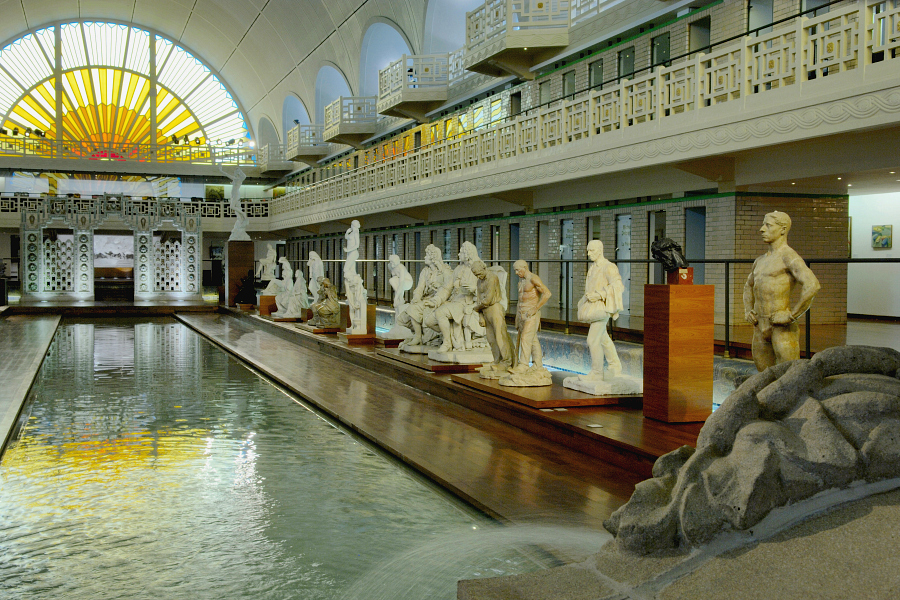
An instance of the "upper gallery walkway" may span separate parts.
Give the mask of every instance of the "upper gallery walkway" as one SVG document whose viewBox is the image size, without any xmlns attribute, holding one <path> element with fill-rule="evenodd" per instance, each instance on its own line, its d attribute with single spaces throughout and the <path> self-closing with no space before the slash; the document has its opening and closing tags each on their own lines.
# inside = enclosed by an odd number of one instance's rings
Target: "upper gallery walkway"
<svg viewBox="0 0 900 600">
<path fill-rule="evenodd" d="M 900 124 L 900 71 L 897 60 L 900 37 L 896 37 L 900 8 L 867 0 L 811 18 L 796 17 L 707 48 L 629 76 L 618 78 L 496 121 L 486 119 L 450 137 L 410 145 L 389 158 L 373 161 L 319 181 L 302 183 L 271 203 L 273 219 L 283 229 L 466 198 L 484 198 L 578 179 L 597 183 L 597 201 L 630 185 L 633 197 L 655 193 L 647 186 L 693 177 L 700 183 L 737 187 L 876 168 L 892 162 L 891 145 Z M 865 144 L 854 137 L 865 130 Z"/>
</svg>

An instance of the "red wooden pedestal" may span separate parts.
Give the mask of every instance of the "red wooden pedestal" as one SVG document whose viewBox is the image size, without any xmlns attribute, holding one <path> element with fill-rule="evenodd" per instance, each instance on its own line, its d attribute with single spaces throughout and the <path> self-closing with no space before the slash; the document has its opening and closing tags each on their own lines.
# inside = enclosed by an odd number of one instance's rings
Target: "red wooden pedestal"
<svg viewBox="0 0 900 600">
<path fill-rule="evenodd" d="M 714 285 L 645 285 L 644 311 L 644 387 L 643 416 L 667 422 L 686 422 L 703 421 L 711 414 L 713 390 L 713 339 Z"/>
</svg>

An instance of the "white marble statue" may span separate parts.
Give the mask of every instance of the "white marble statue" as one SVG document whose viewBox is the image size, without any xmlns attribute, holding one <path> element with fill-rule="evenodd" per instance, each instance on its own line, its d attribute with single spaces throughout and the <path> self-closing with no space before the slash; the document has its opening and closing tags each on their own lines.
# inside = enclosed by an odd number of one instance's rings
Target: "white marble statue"
<svg viewBox="0 0 900 600">
<path fill-rule="evenodd" d="M 404 311 L 397 316 L 397 323 L 413 331 L 413 336 L 400 344 L 400 350 L 411 353 L 426 353 L 433 349 L 432 342 L 440 340 L 432 334 L 432 330 L 423 327 L 424 321 L 431 317 L 435 307 L 440 303 L 434 298 L 453 277 L 452 271 L 443 261 L 441 250 L 433 245 L 428 245 L 425 250 L 424 266 L 419 275 L 418 281 L 413 293 L 412 299 Z"/>
<path fill-rule="evenodd" d="M 598 395 L 620 395 L 642 393 L 642 380 L 622 375 L 622 368 L 614 344 L 607 331 L 607 325 L 610 318 L 617 319 L 619 311 L 623 308 L 622 296 L 624 288 L 617 266 L 603 257 L 603 244 L 598 240 L 592 240 L 587 247 L 587 256 L 593 263 L 588 271 L 585 286 L 585 293 L 578 303 L 577 320 L 590 324 L 587 342 L 591 357 L 591 369 L 587 374 L 566 378 L 563 383 L 564 387 Z M 604 358 L 609 368 L 604 373 Z"/>
<path fill-rule="evenodd" d="M 551 373 L 542 365 L 542 350 L 537 335 L 541 321 L 541 309 L 551 297 L 551 292 L 538 276 L 529 271 L 527 261 L 519 260 L 512 265 L 519 280 L 516 320 L 517 338 L 517 364 L 510 369 L 510 374 L 500 379 L 499 384 L 506 386 L 527 387 L 552 385 Z"/>
<path fill-rule="evenodd" d="M 356 335 L 360 335 L 368 333 L 367 322 L 367 291 L 364 286 L 362 278 L 356 272 L 349 272 L 345 277 L 347 299 L 351 323 L 348 329 L 348 333 Z"/>
<path fill-rule="evenodd" d="M 240 188 L 246 176 L 239 167 L 235 169 L 234 175 L 229 175 L 220 165 L 219 169 L 231 182 L 232 187 L 229 205 L 231 209 L 236 213 L 237 220 L 227 241 L 250 241 L 251 239 L 246 230 L 249 223 L 248 218 L 241 205 L 240 198 Z"/>
<path fill-rule="evenodd" d="M 390 285 L 394 293 L 393 297 L 394 315 L 394 323 L 391 329 L 381 337 L 392 340 L 401 339 L 405 340 L 413 336 L 413 332 L 399 322 L 399 317 L 406 310 L 407 304 L 404 297 L 405 292 L 412 288 L 413 284 L 413 280 L 411 275 L 401 261 L 398 255 L 392 254 L 389 258 L 388 266 L 391 276 L 389 280 Z"/>
<path fill-rule="evenodd" d="M 275 279 L 271 280 L 265 289 L 260 295 L 276 296 L 276 305 L 278 302 L 278 296 L 286 293 L 290 293 L 294 285 L 293 278 L 293 271 L 290 266 L 290 264 L 286 257 L 282 257 L 278 260 L 281 266 L 281 279 Z"/>
<path fill-rule="evenodd" d="M 270 243 L 267 246 L 267 253 L 265 258 L 260 260 L 258 266 L 257 265 L 256 277 L 264 281 L 271 281 L 276 278 L 277 253 L 274 245 Z"/>
<path fill-rule="evenodd" d="M 322 260 L 319 255 L 314 251 L 309 252 L 307 264 L 309 271 L 309 281 L 308 288 L 312 298 L 318 298 L 319 285 L 319 278 L 324 277 L 324 265 Z"/>
<path fill-rule="evenodd" d="M 359 257 L 360 237 L 359 233 L 360 225 L 359 220 L 353 220 L 345 235 L 346 244 L 343 249 L 345 254 L 344 273 L 345 281 L 349 273 L 356 273 L 356 263 Z"/>
<path fill-rule="evenodd" d="M 429 358 L 445 362 L 468 363 L 490 362 L 493 358 L 485 337 L 485 329 L 480 323 L 480 317 L 475 311 L 477 288 L 477 279 L 471 268 L 472 264 L 479 259 L 477 250 L 471 242 L 463 242 L 459 252 L 459 264 L 454 270 L 452 279 L 438 292 L 432 300 L 435 304 L 434 312 L 424 320 L 424 325 L 440 333 L 442 341 L 440 348 L 429 352 Z M 501 284 L 505 288 L 505 275 Z"/>
<path fill-rule="evenodd" d="M 276 303 L 278 307 L 278 312 L 272 314 L 273 317 L 282 318 L 298 319 L 303 317 L 310 304 L 306 282 L 302 272 L 300 269 L 294 272 L 295 278 L 292 289 L 288 292 L 284 292 L 276 296 Z"/>
<path fill-rule="evenodd" d="M 787 235 L 791 226 L 790 217 L 785 213 L 776 211 L 766 214 L 760 231 L 763 241 L 770 247 L 766 253 L 755 260 L 752 270 L 744 286 L 743 299 L 746 320 L 754 326 L 752 353 L 757 369 L 761 372 L 770 366 L 799 358 L 799 330 L 797 321 L 809 308 L 820 288 L 817 278 L 796 251 L 787 245 Z M 796 305 L 791 306 L 791 294 L 797 283 L 802 288 Z"/>
</svg>

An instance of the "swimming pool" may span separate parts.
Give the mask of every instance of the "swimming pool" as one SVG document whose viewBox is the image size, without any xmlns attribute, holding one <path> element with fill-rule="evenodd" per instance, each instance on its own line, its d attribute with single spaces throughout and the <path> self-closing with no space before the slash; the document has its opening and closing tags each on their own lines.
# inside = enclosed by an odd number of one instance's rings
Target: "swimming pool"
<svg viewBox="0 0 900 600">
<path fill-rule="evenodd" d="M 385 591 L 366 589 L 366 582 L 393 579 L 380 565 L 450 539 L 458 545 L 488 529 L 503 528 L 362 440 L 351 435 L 179 323 L 169 319 L 100 320 L 62 322 L 20 420 L 22 427 L 0 461 L 0 597 L 57 598 L 305 598 L 378 598 Z M 502 550 L 463 568 L 455 577 L 510 574 L 548 566 L 554 562 L 539 553 Z M 408 598 L 454 598 L 454 589 L 425 589 L 411 583 Z"/>
</svg>

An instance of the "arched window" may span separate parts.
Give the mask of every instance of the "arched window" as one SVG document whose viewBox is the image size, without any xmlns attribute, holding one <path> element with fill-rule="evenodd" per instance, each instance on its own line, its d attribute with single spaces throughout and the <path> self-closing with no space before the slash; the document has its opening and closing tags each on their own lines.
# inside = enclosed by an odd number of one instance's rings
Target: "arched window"
<svg viewBox="0 0 900 600">
<path fill-rule="evenodd" d="M 348 84 L 346 79 L 342 73 L 332 66 L 325 65 L 318 71 L 316 79 L 315 96 L 315 124 L 320 125 L 324 124 L 324 117 L 325 107 L 339 97 L 343 96 L 348 97 L 353 95 Z"/>
<path fill-rule="evenodd" d="M 414 54 L 398 31 L 390 25 L 380 22 L 375 22 L 367 28 L 361 47 L 360 60 L 360 77 L 359 96 L 377 96 L 379 92 L 379 71 L 398 59 L 404 54 Z"/>
<path fill-rule="evenodd" d="M 189 52 L 169 39 L 139 28 L 110 23 L 75 22 L 39 29 L 16 40 L 0 50 L 0 116 L 6 133 L 56 139 L 68 143 L 65 148 L 76 157 L 140 157 L 142 144 L 185 144 L 208 145 L 244 142 L 250 135 L 241 109 L 216 74 Z"/>
</svg>

